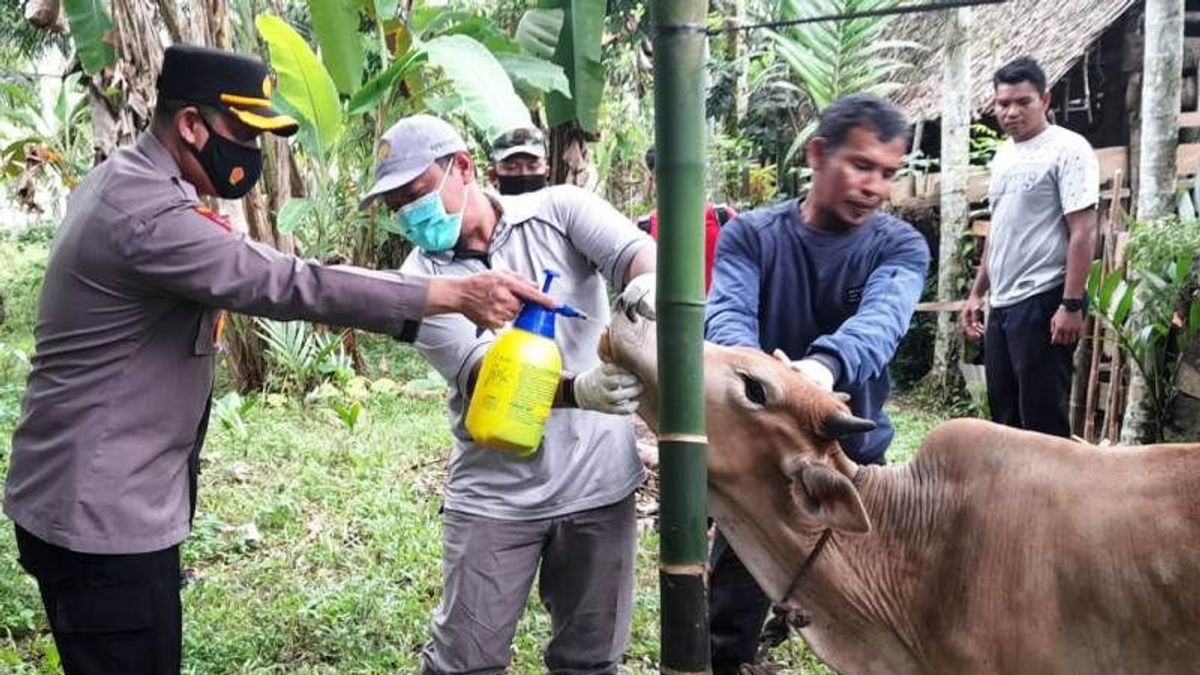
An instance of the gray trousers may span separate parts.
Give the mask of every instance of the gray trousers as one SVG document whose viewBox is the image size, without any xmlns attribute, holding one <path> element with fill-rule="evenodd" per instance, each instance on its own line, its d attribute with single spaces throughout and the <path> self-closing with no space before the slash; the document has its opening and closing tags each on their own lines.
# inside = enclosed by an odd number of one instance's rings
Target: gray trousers
<svg viewBox="0 0 1200 675">
<path fill-rule="evenodd" d="M 499 520 L 447 510 L 443 515 L 443 597 L 432 618 L 432 635 L 421 656 L 423 673 L 438 675 L 502 675 L 511 660 L 511 644 L 536 573 L 540 598 L 551 616 L 552 634 L 544 655 L 547 672 L 558 675 L 615 673 L 630 638 L 636 535 L 634 496 L 630 495 L 614 505 L 543 520 L 523 521 Z"/>
</svg>

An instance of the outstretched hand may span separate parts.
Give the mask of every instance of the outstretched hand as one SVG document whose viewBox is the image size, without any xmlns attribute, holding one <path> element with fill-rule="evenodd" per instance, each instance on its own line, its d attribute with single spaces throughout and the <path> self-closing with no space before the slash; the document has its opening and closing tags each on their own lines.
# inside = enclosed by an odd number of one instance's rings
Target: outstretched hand
<svg viewBox="0 0 1200 675">
<path fill-rule="evenodd" d="M 557 307 L 556 301 L 541 292 L 533 282 L 510 272 L 490 271 L 465 277 L 435 278 L 430 281 L 428 314 L 456 312 L 464 315 L 475 324 L 485 329 L 496 329 L 513 320 L 521 309 L 523 301 L 531 301 L 552 309 Z"/>
</svg>

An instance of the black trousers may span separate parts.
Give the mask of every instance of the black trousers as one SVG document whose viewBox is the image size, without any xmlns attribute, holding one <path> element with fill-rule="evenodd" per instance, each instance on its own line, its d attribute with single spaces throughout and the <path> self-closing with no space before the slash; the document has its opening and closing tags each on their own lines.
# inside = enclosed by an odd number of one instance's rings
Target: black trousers
<svg viewBox="0 0 1200 675">
<path fill-rule="evenodd" d="M 991 309 L 985 339 L 984 356 L 990 414 L 994 422 L 1010 426 L 1070 438 L 1069 403 L 1075 345 L 1051 345 L 1050 323 L 1064 296 L 1061 286 L 1008 307 Z"/>
<path fill-rule="evenodd" d="M 66 675 L 177 675 L 180 671 L 181 636 L 180 563 L 178 546 L 146 554 L 102 555 L 78 553 L 44 542 L 18 526 L 16 532 L 20 563 L 36 580 Z"/>
<path fill-rule="evenodd" d="M 736 675 L 741 665 L 755 663 L 763 625 L 771 608 L 771 602 L 745 567 L 718 528 L 710 556 L 710 630 L 711 662 L 713 675 Z"/>
</svg>

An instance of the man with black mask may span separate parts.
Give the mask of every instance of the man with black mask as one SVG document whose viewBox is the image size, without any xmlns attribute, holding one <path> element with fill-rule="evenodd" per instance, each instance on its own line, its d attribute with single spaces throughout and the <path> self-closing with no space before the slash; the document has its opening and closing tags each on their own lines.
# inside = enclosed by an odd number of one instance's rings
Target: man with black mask
<svg viewBox="0 0 1200 675">
<path fill-rule="evenodd" d="M 533 127 L 523 127 L 508 131 L 492 141 L 490 157 L 493 165 L 487 171 L 489 179 L 502 195 L 515 195 L 540 190 L 548 185 L 549 166 L 546 156 L 545 138 L 541 131 Z"/>
<path fill-rule="evenodd" d="M 413 341 L 425 315 L 462 313 L 477 325 L 494 329 L 515 317 L 523 298 L 553 305 L 531 282 L 503 272 L 437 278 L 307 262 L 252 241 L 198 201 L 200 194 L 236 198 L 248 193 L 261 174 L 260 132 L 292 135 L 299 123 L 271 107 L 271 72 L 258 60 L 216 50 L 178 45 L 165 50 L 152 129 L 93 169 L 72 193 L 46 269 L 36 330 L 36 350 L 19 425 L 13 437 L 3 510 L 14 523 L 21 565 L 36 579 L 66 675 L 175 675 L 181 671 L 180 542 L 187 536 L 196 504 L 199 456 L 207 426 L 216 355 L 226 311 L 359 328 Z"/>
</svg>

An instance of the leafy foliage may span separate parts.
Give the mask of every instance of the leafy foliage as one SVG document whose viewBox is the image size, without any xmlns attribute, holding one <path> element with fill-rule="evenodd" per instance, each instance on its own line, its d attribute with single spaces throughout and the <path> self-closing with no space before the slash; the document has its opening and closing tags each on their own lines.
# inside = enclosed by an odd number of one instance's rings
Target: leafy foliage
<svg viewBox="0 0 1200 675">
<path fill-rule="evenodd" d="M 1200 230 L 1196 223 L 1170 219 L 1147 223 L 1132 223 L 1129 247 L 1131 267 L 1137 271 L 1130 277 L 1121 269 L 1105 274 L 1099 262 L 1094 263 L 1087 282 L 1087 292 L 1094 314 L 1110 326 L 1122 347 L 1145 378 L 1156 433 L 1160 435 L 1171 414 L 1176 388 L 1176 376 L 1189 343 L 1200 335 Z"/>
<path fill-rule="evenodd" d="M 326 378 L 332 376 L 344 379 L 353 375 L 353 369 L 343 349 L 340 335 L 317 332 L 306 322 L 282 322 L 269 319 L 256 319 L 258 334 L 267 345 L 267 356 L 272 368 L 272 377 L 279 391 L 303 394 L 309 391 Z"/>
<path fill-rule="evenodd" d="M 454 101 L 454 109 L 461 109 L 490 140 L 509 129 L 530 124 L 528 109 L 516 94 L 504 69 L 492 54 L 479 42 L 464 35 L 446 35 L 434 39 L 422 46 L 431 65 L 439 67 L 451 84 L 449 98 Z"/>
<path fill-rule="evenodd" d="M 112 34 L 112 22 L 103 0 L 61 0 L 70 28 L 71 38 L 85 72 L 91 76 L 116 63 L 116 56 Z"/>
<path fill-rule="evenodd" d="M 272 66 L 276 72 L 279 82 L 278 97 L 285 103 L 285 107 L 298 115 L 312 152 L 319 157 L 326 156 L 342 134 L 343 126 L 341 107 L 333 79 L 304 39 L 280 17 L 264 13 L 256 18 L 255 25 L 269 48 Z"/>
<path fill-rule="evenodd" d="M 249 437 L 244 417 L 254 406 L 256 402 L 255 398 L 248 397 L 244 399 L 237 391 L 230 391 L 225 395 L 213 401 L 212 414 L 221 426 L 234 438 L 243 441 Z"/>
<path fill-rule="evenodd" d="M 308 0 L 313 26 L 321 49 L 322 59 L 340 93 L 348 95 L 357 90 L 362 80 L 364 61 L 362 42 L 359 32 L 359 8 L 362 0 Z"/>
<path fill-rule="evenodd" d="M 605 83 L 604 69 L 601 63 L 602 41 L 605 19 L 605 4 L 594 0 L 543 0 L 540 7 L 544 9 L 560 9 L 563 13 L 562 27 L 559 32 L 553 59 L 565 72 L 571 88 L 571 97 L 552 92 L 547 101 L 547 120 L 550 127 L 576 121 L 585 132 L 598 132 L 599 111 Z"/>
<path fill-rule="evenodd" d="M 831 21 L 821 21 L 793 26 L 778 32 L 769 32 L 779 58 L 789 66 L 794 85 L 817 113 L 841 97 L 858 92 L 865 92 L 885 96 L 901 86 L 894 76 L 913 67 L 903 56 L 924 47 L 913 41 L 881 40 L 880 36 L 892 17 L 864 17 Z M 894 0 L 781 0 L 781 20 L 793 20 L 882 9 L 896 4 Z M 788 158 L 795 154 L 815 129 L 814 120 L 802 129 L 791 146 Z"/>
<path fill-rule="evenodd" d="M 61 193 L 74 187 L 86 171 L 92 157 L 90 125 L 90 110 L 80 84 L 80 74 L 72 73 L 60 80 L 47 80 L 36 90 L 15 85 L 2 88 L 9 104 L 0 108 L 0 169 L 5 178 L 13 180 L 12 186 L 21 205 L 31 212 L 49 211 L 54 215 Z"/>
</svg>

